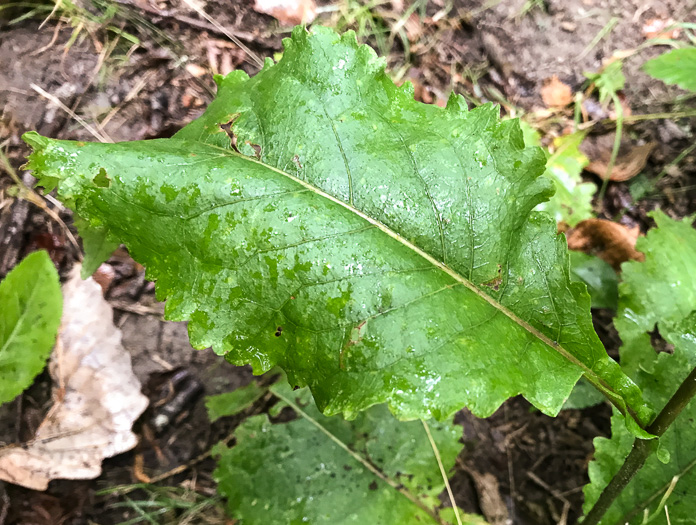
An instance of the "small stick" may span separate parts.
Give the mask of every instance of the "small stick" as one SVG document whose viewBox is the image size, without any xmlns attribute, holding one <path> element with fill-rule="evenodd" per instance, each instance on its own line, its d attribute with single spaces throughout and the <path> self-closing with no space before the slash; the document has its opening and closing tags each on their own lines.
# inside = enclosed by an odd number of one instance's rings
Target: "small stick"
<svg viewBox="0 0 696 525">
<path fill-rule="evenodd" d="M 425 420 L 421 420 L 422 423 L 432 448 L 439 467 L 442 478 L 445 484 L 446 488 L 458 525 L 463 525 L 459 514 L 459 510 L 456 503 L 447 474 L 444 468 L 439 451 L 430 431 L 428 424 Z"/>
<path fill-rule="evenodd" d="M 99 141 L 105 143 L 113 143 L 114 141 L 109 137 L 94 128 L 56 97 L 42 89 L 41 87 L 31 82 L 30 87 L 35 91 L 58 106 L 81 125 Z"/>
</svg>

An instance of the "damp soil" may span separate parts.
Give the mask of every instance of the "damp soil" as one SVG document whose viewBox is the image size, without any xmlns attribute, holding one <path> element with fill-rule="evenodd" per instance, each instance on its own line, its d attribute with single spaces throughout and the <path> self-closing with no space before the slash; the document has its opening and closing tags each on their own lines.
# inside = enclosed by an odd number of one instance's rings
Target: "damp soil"
<svg viewBox="0 0 696 525">
<path fill-rule="evenodd" d="M 215 26 L 178 1 L 117 0 L 117 15 L 106 25 L 92 26 L 71 43 L 72 28 L 69 20 L 41 22 L 46 13 L 13 21 L 26 10 L 0 11 L 0 145 L 28 185 L 33 179 L 19 169 L 28 151 L 19 136 L 28 129 L 62 139 L 94 140 L 90 130 L 76 121 L 76 115 L 114 141 L 167 137 L 201 114 L 216 92 L 211 74 L 243 69 L 253 75 L 259 65 L 220 31 L 220 25 L 234 34 L 255 54 L 264 58 L 280 51 L 288 31 L 270 17 L 256 13 L 245 0 L 207 0 L 206 11 L 215 14 Z M 155 301 L 152 283 L 145 282 L 144 271 L 122 249 L 110 259 L 106 297 L 115 308 L 114 322 L 121 328 L 137 374 L 152 404 L 136 426 L 141 442 L 135 450 L 105 461 L 102 477 L 92 481 L 54 481 L 44 494 L 0 483 L 0 521 L 9 524 L 115 524 L 134 518 L 135 511 L 113 505 L 124 501 L 121 496 L 100 494 L 101 489 L 135 482 L 186 464 L 184 471 L 162 482 L 171 485 L 186 483 L 203 493 L 214 494 L 212 459 L 195 460 L 219 440 L 228 437 L 243 416 L 211 424 L 206 417 L 203 397 L 247 385 L 253 378 L 248 367 L 234 367 L 208 350 L 196 351 L 188 343 L 185 324 L 163 321 L 163 306 Z M 425 25 L 411 43 L 407 62 L 405 46 L 396 38 L 388 51 L 389 68 L 414 83 L 418 99 L 442 105 L 451 89 L 483 101 L 499 102 L 507 113 L 543 109 L 539 90 L 553 74 L 575 90 L 583 87 L 585 71 L 597 71 L 614 52 L 637 47 L 644 39 L 639 28 L 651 17 L 687 20 L 696 2 L 683 0 L 545 0 L 525 13 L 526 0 L 487 2 L 457 0 L 445 17 Z M 521 399 L 512 399 L 488 419 L 477 419 L 465 410 L 457 415 L 465 445 L 452 482 L 457 501 L 464 510 L 485 515 L 493 523 L 535 524 L 574 523 L 581 511 L 587 466 L 593 455 L 592 438 L 609 435 L 610 408 L 602 405 L 582 410 L 564 410 L 556 419 L 542 415 Z M 632 141 L 657 143 L 642 174 L 648 180 L 661 176 L 655 192 L 635 201 L 629 183 L 610 183 L 603 202 L 595 203 L 599 214 L 645 230 L 652 224 L 646 213 L 658 207 L 677 219 L 696 212 L 696 155 L 686 155 L 677 166 L 665 169 L 692 141 L 693 120 L 658 119 L 626 126 Z M 0 279 L 28 252 L 46 248 L 64 277 L 79 256 L 62 229 L 41 211 L 20 200 L 0 208 Z M 28 439 L 50 405 L 50 380 L 46 373 L 16 401 L 0 408 L 0 442 L 11 443 Z M 664 49 L 649 48 L 627 60 L 624 99 L 634 114 L 673 111 L 679 92 L 655 82 L 640 71 L 640 64 Z M 182 390 L 188 397 L 168 427 L 153 429 L 154 409 Z M 610 354 L 616 356 L 620 342 L 611 322 L 611 312 L 596 311 L 595 325 Z M 332 2 L 319 2 L 326 8 L 318 21 L 336 21 Z M 429 1 L 425 15 L 432 17 L 442 10 L 445 1 Z M 0 174 L 0 195 L 7 201 L 10 178 Z M 46 99 L 41 90 L 58 98 L 68 111 Z M 248 410 L 262 413 L 267 401 L 261 400 Z M 138 39 L 140 45 L 117 35 L 120 30 Z M 71 213 L 58 210 L 65 222 L 71 224 Z M 610 24 L 611 30 L 593 45 L 593 41 Z M 377 46 L 376 37 L 366 36 L 367 42 Z"/>
</svg>

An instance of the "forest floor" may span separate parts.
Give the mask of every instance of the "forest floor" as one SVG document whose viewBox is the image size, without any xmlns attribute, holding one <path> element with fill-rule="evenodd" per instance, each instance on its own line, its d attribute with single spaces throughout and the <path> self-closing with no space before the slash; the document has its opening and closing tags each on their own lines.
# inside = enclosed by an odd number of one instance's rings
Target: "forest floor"
<svg viewBox="0 0 696 525">
<path fill-rule="evenodd" d="M 28 185 L 34 181 L 20 169 L 29 150 L 20 137 L 26 130 L 61 139 L 95 140 L 85 123 L 114 141 L 167 137 L 201 114 L 216 92 L 211 75 L 241 68 L 253 75 L 259 69 L 254 61 L 225 35 L 230 32 L 259 57 L 274 57 L 290 29 L 271 16 L 256 12 L 248 0 L 209 0 L 197 3 L 215 19 L 212 24 L 182 0 L 104 0 L 67 3 L 49 18 L 53 3 L 35 0 L 0 11 L 0 148 Z M 564 124 L 573 119 L 572 107 L 562 112 L 550 111 L 541 94 L 554 75 L 574 93 L 583 91 L 587 72 L 598 72 L 614 53 L 637 48 L 646 40 L 645 25 L 652 20 L 694 22 L 696 2 L 684 0 L 432 0 L 428 2 L 334 0 L 320 3 L 316 22 L 342 30 L 355 29 L 360 39 L 388 58 L 388 67 L 397 82 L 411 80 L 418 100 L 442 105 L 452 90 L 465 95 L 471 106 L 489 101 L 500 104 L 504 115 L 521 116 L 541 133 L 544 145 L 563 133 Z M 45 493 L 0 483 L 0 520 L 7 524 L 118 524 L 138 517 L 136 509 L 113 505 L 128 501 L 123 493 L 101 490 L 148 480 L 182 465 L 187 467 L 157 484 L 128 493 L 129 500 L 151 498 L 155 492 L 191 500 L 215 493 L 212 458 L 196 459 L 234 430 L 243 415 L 209 423 L 204 406 L 204 396 L 233 390 L 254 380 L 249 368 L 232 366 L 209 351 L 195 351 L 189 345 L 185 324 L 166 321 L 142 268 L 121 248 L 100 271 L 109 302 L 151 406 L 135 426 L 141 442 L 136 449 L 104 461 L 102 475 L 94 481 L 54 481 Z M 573 523 L 581 513 L 587 466 L 593 455 L 592 438 L 609 434 L 610 408 L 604 404 L 581 410 L 565 410 L 555 419 L 534 411 L 524 399 L 512 399 L 488 419 L 477 419 L 465 410 L 457 415 L 465 444 L 452 484 L 456 500 L 463 510 L 484 515 L 492 523 L 536 524 Z M 594 199 L 595 215 L 646 231 L 652 223 L 646 212 L 659 207 L 676 219 L 696 212 L 696 153 L 689 151 L 674 162 L 693 142 L 694 118 L 667 118 L 627 121 L 624 132 L 631 145 L 653 144 L 639 180 L 657 180 L 653 190 L 635 199 L 631 181 L 609 182 L 602 200 Z M 12 180 L 0 171 L 0 279 L 30 251 L 47 248 L 64 278 L 79 256 L 60 225 L 33 204 L 9 197 Z M 626 84 L 619 97 L 627 115 L 677 113 L 694 108 L 695 99 L 650 78 L 639 68 L 666 48 L 650 45 L 624 59 Z M 50 404 L 50 378 L 46 372 L 17 400 L 0 409 L 0 444 L 29 440 Z M 590 134 L 597 158 L 610 153 L 615 124 L 606 108 L 588 103 L 584 108 L 594 120 L 608 118 L 609 124 L 594 127 Z M 176 392 L 185 392 L 175 423 L 155 434 L 151 425 L 157 408 L 170 401 Z M 620 341 L 611 323 L 611 311 L 594 310 L 595 327 L 611 355 L 617 355 Z M 214 501 L 190 523 L 226 523 L 221 506 Z M 599 177 L 585 171 L 584 178 L 600 186 Z M 250 411 L 261 412 L 267 409 L 262 398 Z M 65 223 L 72 224 L 70 212 L 57 210 Z"/>
</svg>

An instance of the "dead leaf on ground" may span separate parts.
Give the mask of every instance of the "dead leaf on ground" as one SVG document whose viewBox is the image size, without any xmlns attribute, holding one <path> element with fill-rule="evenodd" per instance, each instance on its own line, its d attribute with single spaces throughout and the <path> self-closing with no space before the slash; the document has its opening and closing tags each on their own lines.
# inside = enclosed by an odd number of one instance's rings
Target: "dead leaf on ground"
<svg viewBox="0 0 696 525">
<path fill-rule="evenodd" d="M 609 179 L 613 181 L 627 181 L 640 173 L 645 166 L 650 155 L 657 144 L 652 142 L 641 145 L 636 145 L 627 138 L 623 138 L 619 150 L 616 162 L 612 169 Z M 588 136 L 580 146 L 581 151 L 590 159 L 590 163 L 585 169 L 597 175 L 601 178 L 605 178 L 610 160 L 615 136 L 615 132 L 606 135 L 596 136 Z"/>
<path fill-rule="evenodd" d="M 636 241 L 640 233 L 639 226 L 631 228 L 621 224 L 602 219 L 588 219 L 581 222 L 567 233 L 567 241 L 569 249 L 597 256 L 612 266 L 618 272 L 622 263 L 631 260 L 643 261 L 645 255 L 635 249 Z"/>
<path fill-rule="evenodd" d="M 667 19 L 653 18 L 645 21 L 642 30 L 646 39 L 660 38 L 661 39 L 675 39 L 679 37 L 681 32 L 679 27 L 672 27 L 670 30 L 669 27 L 674 25 L 675 23 L 674 19 Z"/>
<path fill-rule="evenodd" d="M 561 81 L 555 74 L 554 76 L 546 80 L 540 91 L 543 102 L 548 107 L 558 108 L 567 106 L 572 102 L 573 98 L 571 87 Z"/>
<path fill-rule="evenodd" d="M 103 299 L 101 287 L 91 278 L 85 281 L 80 280 L 78 265 L 63 287 L 64 301 L 64 312 L 58 340 L 51 357 L 50 372 L 54 383 L 53 392 L 54 404 L 31 441 L 20 446 L 13 445 L 0 449 L 0 479 L 36 490 L 45 490 L 52 479 L 92 479 L 100 476 L 102 460 L 132 449 L 137 443 L 137 438 L 131 429 L 133 423 L 147 407 L 148 400 L 141 392 L 141 386 L 132 369 L 130 356 L 121 344 L 121 331 L 113 325 L 113 312 L 111 306 Z"/>
<path fill-rule="evenodd" d="M 267 14 L 274 17 L 284 26 L 292 26 L 300 24 L 309 24 L 315 19 L 317 12 L 317 7 L 314 0 L 255 0 L 254 10 L 260 13 Z"/>
</svg>

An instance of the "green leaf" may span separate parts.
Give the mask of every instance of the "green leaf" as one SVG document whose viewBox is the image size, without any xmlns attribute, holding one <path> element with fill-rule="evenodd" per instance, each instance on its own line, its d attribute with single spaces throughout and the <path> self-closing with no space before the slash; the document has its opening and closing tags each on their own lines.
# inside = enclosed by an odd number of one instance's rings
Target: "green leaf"
<svg viewBox="0 0 696 525">
<path fill-rule="evenodd" d="M 609 264 L 595 256 L 589 255 L 582 252 L 570 251 L 570 269 L 571 279 L 577 281 L 585 283 L 591 298 L 591 302 L 592 308 L 605 308 L 616 310 L 618 306 L 618 277 L 615 271 Z"/>
<path fill-rule="evenodd" d="M 634 346 L 640 349 L 650 342 L 648 332 L 652 332 L 657 324 L 660 331 L 671 331 L 671 327 L 679 325 L 696 309 L 696 231 L 692 226 L 693 219 L 675 221 L 660 211 L 650 213 L 658 228 L 651 229 L 646 236 L 638 239 L 636 249 L 645 254 L 645 262 L 627 262 L 622 265 L 622 282 L 619 286 L 620 302 L 615 325 L 624 344 L 621 354 L 622 367 L 632 376 L 639 365 L 632 362 L 635 353 L 630 349 Z"/>
<path fill-rule="evenodd" d="M 81 269 L 81 278 L 86 279 L 92 275 L 99 267 L 104 262 L 108 259 L 115 250 L 119 247 L 120 243 L 111 241 L 108 234 L 108 230 L 103 227 L 90 225 L 85 221 L 78 218 L 75 222 L 83 242 L 85 253 Z"/>
<path fill-rule="evenodd" d="M 267 389 L 259 386 L 257 382 L 253 381 L 247 385 L 233 391 L 213 396 L 208 396 L 205 401 L 206 407 L 210 421 L 213 422 L 220 418 L 235 415 L 242 411 L 251 405 L 265 394 Z"/>
<path fill-rule="evenodd" d="M 582 377 L 575 386 L 569 397 L 564 404 L 563 409 L 582 409 L 594 406 L 606 401 L 606 399 L 599 391 L 586 381 Z"/>
<path fill-rule="evenodd" d="M 659 211 L 651 213 L 658 227 L 649 231 L 646 237 L 638 239 L 637 249 L 645 254 L 645 261 L 624 263 L 622 270 L 623 281 L 619 286 L 619 309 L 615 325 L 624 344 L 620 350 L 622 366 L 643 389 L 646 399 L 658 409 L 662 408 L 696 364 L 696 232 L 691 225 L 692 220 L 674 221 Z M 650 524 L 668 524 L 664 509 L 665 500 L 672 523 L 696 523 L 694 511 L 696 504 L 696 439 L 693 422 L 696 417 L 696 404 L 692 401 L 660 439 L 658 452 L 647 459 L 645 465 L 619 497 L 602 520 L 602 524 L 646 523 L 644 515 L 651 517 Z M 589 511 L 603 489 L 618 470 L 631 449 L 633 438 L 622 423 L 621 417 L 615 414 L 612 420 L 612 439 L 600 438 L 595 440 L 595 459 L 589 469 L 591 483 L 585 487 L 585 512 Z M 673 355 L 664 352 L 657 355 L 652 346 L 650 333 L 657 326 L 661 336 L 674 347 Z M 668 495 L 668 490 L 674 480 L 675 484 Z"/>
<path fill-rule="evenodd" d="M 554 142 L 555 150 L 547 162 L 545 175 L 555 183 L 556 191 L 549 201 L 538 205 L 536 209 L 548 212 L 558 223 L 563 222 L 573 227 L 583 220 L 593 217 L 592 199 L 596 191 L 596 185 L 582 182 L 581 174 L 583 169 L 589 162 L 586 156 L 578 149 L 587 133 L 579 132 L 557 138 Z"/>
<path fill-rule="evenodd" d="M 287 385 L 275 386 L 271 389 L 297 412 L 297 419 L 285 424 L 271 424 L 266 414 L 246 420 L 236 431 L 236 445 L 231 449 L 219 444 L 214 451 L 220 458 L 214 476 L 219 484 L 218 491 L 227 498 L 229 514 L 245 524 L 290 523 L 336 524 L 351 523 L 400 524 L 438 523 L 433 517 L 439 504 L 438 496 L 444 489 L 444 483 L 432 449 L 421 422 L 398 422 L 382 404 L 360 414 L 355 421 L 347 421 L 339 416 L 327 418 L 317 410 L 307 389 L 293 392 Z M 430 429 L 446 470 L 450 471 L 462 446 L 459 442 L 461 427 L 448 423 L 432 423 Z M 357 454 L 381 473 L 382 477 L 377 476 L 345 449 Z M 420 503 L 420 507 L 396 488 L 400 486 Z"/>
<path fill-rule="evenodd" d="M 689 91 L 696 92 L 696 47 L 686 47 L 672 50 L 646 62 L 643 67 L 644 71 L 652 77 L 662 81 L 669 85 L 675 84 L 684 89 Z"/>
<path fill-rule="evenodd" d="M 569 280 L 566 244 L 550 217 L 530 211 L 551 194 L 551 182 L 541 176 L 545 161 L 539 149 L 525 149 L 517 120 L 501 122 L 493 105 L 467 111 L 464 98 L 452 96 L 446 109 L 413 101 L 412 86 L 396 87 L 384 72 L 384 62 L 367 46 L 358 46 L 353 32 L 340 36 L 327 29 L 297 27 L 278 65 L 270 62 L 251 80 L 242 70 L 217 79 L 220 91 L 203 116 L 170 139 L 114 144 L 85 144 L 24 135 L 34 149 L 28 165 L 44 183 L 60 180 L 59 195 L 92 224 L 101 223 L 147 270 L 171 320 L 190 320 L 189 335 L 195 348 L 211 347 L 235 364 L 250 363 L 258 374 L 280 364 L 292 385 L 309 386 L 324 413 L 351 415 L 383 401 L 401 418 L 444 418 L 466 405 L 479 416 L 489 416 L 505 399 L 521 393 L 544 413 L 556 414 L 582 373 L 641 423 L 649 415 L 638 390 L 607 355 L 592 327 L 589 298 L 582 285 Z M 102 169 L 108 177 L 110 188 L 93 182 Z"/>
<path fill-rule="evenodd" d="M 667 507 L 671 523 L 692 524 L 696 523 L 696 448 L 696 439 L 693 422 L 696 418 L 696 404 L 692 400 L 660 439 L 657 453 L 650 456 L 643 467 L 619 496 L 602 519 L 601 525 L 638 525 L 648 522 L 652 525 L 669 525 L 663 508 Z M 675 344 L 675 355 L 664 353 L 656 355 L 648 339 L 643 341 L 640 354 L 633 356 L 633 361 L 639 363 L 633 377 L 644 389 L 645 396 L 658 408 L 662 408 L 696 365 L 696 347 L 694 329 L 696 325 L 696 311 L 682 325 L 664 334 L 667 340 Z M 589 466 L 590 483 L 585 488 L 585 512 L 589 512 L 603 490 L 619 469 L 632 447 L 634 438 L 627 430 L 620 415 L 616 413 L 612 419 L 612 438 L 595 438 L 595 459 Z M 692 348 L 688 349 L 679 344 L 684 340 L 690 340 Z M 650 516 L 650 520 L 646 521 L 643 516 Z"/>
<path fill-rule="evenodd" d="M 623 72 L 623 60 L 616 59 L 608 64 L 598 73 L 585 73 L 585 75 L 590 81 L 594 83 L 599 92 L 599 99 L 602 104 L 605 104 L 621 90 L 625 88 L 625 76 Z"/>
<path fill-rule="evenodd" d="M 32 383 L 34 379 L 43 369 L 54 344 L 62 313 L 62 298 L 57 271 L 45 250 L 30 254 L 7 275 L 0 285 L 0 404 L 11 401 Z"/>
</svg>

